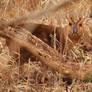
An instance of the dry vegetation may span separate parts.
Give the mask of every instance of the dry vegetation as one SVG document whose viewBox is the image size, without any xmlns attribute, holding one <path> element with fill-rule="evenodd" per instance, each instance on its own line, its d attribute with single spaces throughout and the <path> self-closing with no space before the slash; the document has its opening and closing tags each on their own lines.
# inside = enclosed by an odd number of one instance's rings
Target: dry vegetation
<svg viewBox="0 0 92 92">
<path fill-rule="evenodd" d="M 92 92 L 92 0 L 0 0 L 0 92 Z M 67 24 L 67 20 L 66 22 L 67 17 L 71 17 L 69 16 L 78 17 L 84 17 L 86 21 L 85 22 L 85 30 L 87 30 L 87 33 L 90 37 L 91 41 L 89 41 L 89 38 L 83 39 L 73 47 L 68 56 L 69 57 L 65 57 L 57 51 L 49 46 L 41 40 L 32 34 L 27 30 L 30 29 L 32 33 L 36 26 L 31 27 L 33 28 L 28 27 L 28 29 L 25 29 L 21 27 L 16 27 L 19 25 L 24 25 L 29 22 L 34 23 L 52 25 L 56 27 L 56 26 L 60 26 L 65 27 Z M 30 56 L 26 62 L 25 60 L 25 63 L 21 65 L 20 58 L 21 57 L 20 52 L 13 52 L 18 56 L 16 56 L 9 54 L 15 50 L 13 49 L 17 46 L 13 43 L 13 48 L 11 52 L 7 44 L 7 39 L 12 39 L 11 42 L 15 41 L 19 46 L 25 48 L 28 52 L 28 54 L 24 52 L 23 52 L 25 57 L 26 56 L 30 54 Z M 70 85 L 63 81 L 64 80 L 62 79 L 67 77 L 71 79 L 72 79 L 72 84 Z M 46 76 L 44 82 L 42 80 L 44 71 L 45 72 L 46 72 Z M 64 62 L 64 60 L 68 61 L 69 62 Z M 47 66 L 48 68 L 47 72 L 46 70 Z M 51 6 L 56 6 L 54 7 Z"/>
</svg>

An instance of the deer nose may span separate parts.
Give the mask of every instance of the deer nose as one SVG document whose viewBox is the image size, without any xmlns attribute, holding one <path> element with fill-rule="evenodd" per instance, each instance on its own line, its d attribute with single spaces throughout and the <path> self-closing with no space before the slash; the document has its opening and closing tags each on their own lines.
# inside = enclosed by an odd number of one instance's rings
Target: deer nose
<svg viewBox="0 0 92 92">
<path fill-rule="evenodd" d="M 77 28 L 74 28 L 73 31 L 73 33 L 77 33 L 78 32 Z"/>
</svg>

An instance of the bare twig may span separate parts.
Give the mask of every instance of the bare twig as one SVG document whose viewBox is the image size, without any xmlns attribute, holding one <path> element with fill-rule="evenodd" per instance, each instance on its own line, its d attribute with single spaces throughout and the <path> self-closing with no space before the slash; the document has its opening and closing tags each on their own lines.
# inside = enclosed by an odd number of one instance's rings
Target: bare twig
<svg viewBox="0 0 92 92">
<path fill-rule="evenodd" d="M 55 13 L 59 11 L 61 8 L 61 11 L 60 12 L 62 17 L 65 16 L 63 13 L 66 13 L 64 12 L 69 13 L 70 11 L 70 14 L 72 10 L 73 12 L 74 7 L 75 9 L 77 5 L 75 6 L 76 0 L 69 0 L 71 1 L 67 1 L 58 5 L 56 5 L 53 7 L 46 9 L 47 10 L 34 11 L 27 15 L 21 16 L 14 18 L 11 19 L 7 21 L 3 22 L 4 28 L 6 24 L 7 25 L 14 25 L 19 24 L 19 23 L 24 21 L 27 20 L 31 19 L 40 18 L 43 16 L 55 16 Z M 2 27 L 2 23 L 0 23 L 0 27 Z M 67 16 L 67 14 L 65 15 Z M 68 13 L 68 15 L 69 15 L 69 14 Z"/>
</svg>

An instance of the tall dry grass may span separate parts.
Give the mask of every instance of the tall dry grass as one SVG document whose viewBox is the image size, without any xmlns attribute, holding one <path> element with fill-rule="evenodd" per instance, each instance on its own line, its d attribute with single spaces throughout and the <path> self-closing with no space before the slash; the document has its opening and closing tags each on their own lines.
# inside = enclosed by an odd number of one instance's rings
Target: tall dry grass
<svg viewBox="0 0 92 92">
<path fill-rule="evenodd" d="M 3 92 L 12 92 L 10 91 L 17 92 L 51 92 L 49 91 L 56 92 L 91 92 L 92 90 L 92 83 L 90 82 L 85 84 L 84 82 L 80 80 L 74 79 L 72 85 L 71 85 L 67 88 L 65 83 L 62 83 L 61 77 L 63 76 L 61 75 L 56 72 L 53 73 L 50 69 L 47 73 L 47 76 L 49 76 L 51 80 L 50 82 L 46 81 L 45 83 L 41 84 L 40 79 L 41 81 L 42 73 L 42 69 L 43 71 L 42 65 L 39 60 L 38 62 L 35 61 L 33 62 L 29 59 L 28 63 L 24 65 L 25 71 L 24 69 L 23 75 L 23 79 L 20 79 L 19 69 L 19 65 L 17 65 L 15 59 L 11 56 L 10 56 L 8 48 L 6 44 L 5 39 L 3 41 L 1 37 L 0 42 L 0 91 Z M 30 15 L 27 21 L 31 22 L 35 22 L 34 21 L 38 23 L 44 23 L 46 22 L 48 24 L 53 23 L 53 25 L 59 24 L 60 25 L 65 26 L 67 23 L 66 18 L 70 16 L 78 17 L 81 16 L 87 18 L 89 17 L 92 12 L 92 10 L 90 11 L 90 5 L 92 9 L 92 1 L 90 0 L 67 0 L 1 0 L 0 3 L 0 16 L 1 20 L 6 20 L 8 21 L 12 18 L 16 20 L 16 18 L 21 16 L 25 15 L 25 16 L 29 14 Z M 80 65 L 80 71 L 79 71 L 81 74 L 81 68 L 85 69 L 84 70 L 84 71 L 86 70 L 85 67 L 83 68 L 83 65 L 87 63 L 92 64 L 92 52 L 90 51 L 86 51 L 86 52 L 79 48 L 80 47 L 81 47 L 79 44 L 75 46 L 73 52 L 72 50 L 70 56 L 70 61 L 75 62 L 75 64 L 79 63 Z M 37 15 L 35 18 L 37 19 L 32 20 L 30 13 L 31 12 L 35 11 L 35 10 L 40 12 L 40 10 L 42 11 L 44 10 L 42 17 L 43 18 L 37 18 Z M 62 8 L 62 6 L 57 7 L 55 11 L 51 13 L 50 14 L 49 7 L 53 8 L 51 7 L 60 3 L 62 5 L 64 2 L 65 4 Z M 92 31 L 92 22 L 87 25 L 89 31 Z M 46 13 L 44 12 L 47 12 L 47 16 L 43 17 Z M 60 22 L 56 20 L 61 20 Z M 43 19 L 46 19 L 44 22 Z M 68 3 L 65 2 L 68 1 Z M 19 20 L 18 22 L 20 22 Z M 89 28 L 88 26 L 89 24 Z M 87 80 L 89 80 L 88 78 Z M 91 78 L 92 80 L 92 77 Z"/>
</svg>

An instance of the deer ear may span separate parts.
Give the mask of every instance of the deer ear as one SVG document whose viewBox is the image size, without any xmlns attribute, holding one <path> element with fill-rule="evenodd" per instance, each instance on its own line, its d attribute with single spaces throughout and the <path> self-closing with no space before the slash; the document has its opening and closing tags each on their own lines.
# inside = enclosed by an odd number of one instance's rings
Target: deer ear
<svg viewBox="0 0 92 92">
<path fill-rule="evenodd" d="M 73 20 L 72 17 L 69 17 L 68 20 L 69 24 L 70 23 L 74 22 L 71 20 Z"/>
<path fill-rule="evenodd" d="M 84 22 L 84 18 L 79 18 L 79 23 L 83 23 Z"/>
</svg>

